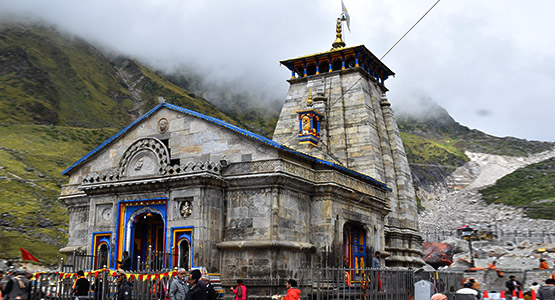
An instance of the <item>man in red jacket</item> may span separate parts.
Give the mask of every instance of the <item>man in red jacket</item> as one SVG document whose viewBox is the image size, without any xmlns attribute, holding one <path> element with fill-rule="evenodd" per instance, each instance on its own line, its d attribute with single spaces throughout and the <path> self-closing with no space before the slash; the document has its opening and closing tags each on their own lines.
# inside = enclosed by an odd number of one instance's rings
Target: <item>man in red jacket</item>
<svg viewBox="0 0 555 300">
<path fill-rule="evenodd" d="M 301 292 L 297 287 L 297 282 L 293 279 L 289 279 L 286 283 L 287 293 L 284 299 L 285 300 L 297 300 L 300 298 Z"/>
</svg>

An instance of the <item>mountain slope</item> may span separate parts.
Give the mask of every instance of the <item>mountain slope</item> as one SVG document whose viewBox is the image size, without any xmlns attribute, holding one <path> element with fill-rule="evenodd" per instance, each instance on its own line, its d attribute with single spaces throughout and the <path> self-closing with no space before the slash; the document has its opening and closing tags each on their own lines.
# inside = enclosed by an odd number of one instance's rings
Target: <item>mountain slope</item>
<svg viewBox="0 0 555 300">
<path fill-rule="evenodd" d="M 513 156 L 525 156 L 551 150 L 555 147 L 555 143 L 549 142 L 530 141 L 511 137 L 497 137 L 489 135 L 478 130 L 472 130 L 458 123 L 449 115 L 447 111 L 430 100 L 420 99 L 419 105 L 421 113 L 413 114 L 400 108 L 397 116 L 397 120 L 418 194 L 419 198 L 433 198 L 436 194 L 449 191 L 453 187 L 452 180 L 449 176 L 457 168 L 470 161 L 464 152 L 482 153 Z"/>
<path fill-rule="evenodd" d="M 203 113 L 270 137 L 280 112 L 251 104 L 257 102 L 253 95 L 237 93 L 230 96 L 227 89 L 215 91 L 194 82 L 203 80 L 194 74 L 164 74 L 129 58 L 119 57 L 109 59 L 86 41 L 63 35 L 48 27 L 16 24 L 0 25 L 0 258 L 18 258 L 20 245 L 48 263 L 55 263 L 59 255 L 57 251 L 66 241 L 68 219 L 63 206 L 57 201 L 60 185 L 67 181 L 60 172 L 116 132 L 156 105 L 161 97 L 171 103 Z M 501 154 L 517 156 L 540 152 L 553 147 L 553 143 L 533 142 L 519 139 L 494 137 L 458 124 L 442 107 L 426 104 L 431 109 L 420 118 L 398 114 L 398 122 L 419 197 L 424 199 L 452 189 L 452 172 L 470 161 L 465 151 Z M 520 179 L 525 189 L 531 178 L 525 177 Z M 217 106 L 198 95 L 209 95 Z"/>
<path fill-rule="evenodd" d="M 555 219 L 555 158 L 553 157 L 546 160 L 526 166 L 515 171 L 497 180 L 495 184 L 479 191 L 483 198 L 488 203 L 503 203 L 518 207 L 522 207 L 527 208 L 527 215 L 533 218 Z"/>
<path fill-rule="evenodd" d="M 61 185 L 66 183 L 67 179 L 61 175 L 62 171 L 87 152 L 115 133 L 116 129 L 93 129 L 38 125 L 0 125 L 0 258 L 11 258 L 15 259 L 19 257 L 19 246 L 29 250 L 34 256 L 48 264 L 55 264 L 61 255 L 57 251 L 67 243 L 67 226 L 69 219 L 65 208 L 57 199 L 59 195 Z"/>
</svg>

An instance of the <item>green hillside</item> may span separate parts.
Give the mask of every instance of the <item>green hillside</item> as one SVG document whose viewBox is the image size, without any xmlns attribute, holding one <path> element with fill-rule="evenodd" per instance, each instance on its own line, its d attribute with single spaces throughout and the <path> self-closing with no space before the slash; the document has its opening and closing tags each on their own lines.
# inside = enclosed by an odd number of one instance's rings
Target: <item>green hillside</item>
<svg viewBox="0 0 555 300">
<path fill-rule="evenodd" d="M 49 27 L 17 24 L 0 25 L 0 258 L 19 259 L 19 247 L 23 247 L 48 264 L 56 263 L 60 255 L 57 250 L 66 245 L 68 216 L 65 207 L 57 201 L 61 185 L 68 181 L 60 173 L 85 154 L 159 103 L 160 96 L 168 102 L 218 118 L 268 137 L 272 135 L 279 112 L 270 107 L 253 107 L 253 95 L 216 96 L 227 95 L 227 91 L 216 92 L 210 102 L 199 96 L 207 91 L 201 89 L 192 91 L 198 78 L 185 74 L 169 76 L 130 58 L 120 57 L 109 59 L 92 45 L 81 39 L 61 34 Z M 553 147 L 553 143 L 533 142 L 519 139 L 494 137 L 458 124 L 439 106 L 423 120 L 403 116 L 397 120 L 417 188 L 443 182 L 452 170 L 468 161 L 465 150 L 508 155 L 520 155 L 543 151 Z M 545 195 L 526 203 L 520 202 L 513 205 L 536 205 L 541 208 L 551 196 Z M 523 191 L 534 185 L 538 175 L 519 178 Z M 496 201 L 511 201 L 496 197 L 505 193 L 502 189 L 493 194 Z M 538 183 L 538 188 L 543 189 L 543 183 Z M 512 185 L 508 184 L 502 188 L 509 189 Z"/>
<path fill-rule="evenodd" d="M 131 99 L 130 93 L 124 88 L 121 81 L 115 75 L 113 66 L 94 47 L 82 40 L 61 35 L 52 29 L 45 27 L 17 25 L 0 25 L 0 122 L 10 124 L 41 124 L 86 127 L 121 127 L 130 122 L 130 117 L 120 103 Z"/>
<path fill-rule="evenodd" d="M 93 129 L 38 125 L 11 125 L 0 125 L 0 258 L 18 258 L 20 254 L 19 247 L 23 247 L 39 259 L 49 264 L 56 263 L 60 255 L 57 250 L 64 246 L 67 241 L 67 225 L 69 221 L 66 208 L 57 200 L 61 185 L 67 183 L 67 178 L 61 175 L 62 171 L 93 148 L 115 133 L 115 129 Z"/>
<path fill-rule="evenodd" d="M 503 203 L 519 207 L 527 208 L 527 213 L 530 217 L 534 218 L 555 219 L 555 157 L 541 162 L 524 167 L 513 172 L 498 180 L 494 185 L 481 190 L 480 192 L 487 203 Z"/>
</svg>

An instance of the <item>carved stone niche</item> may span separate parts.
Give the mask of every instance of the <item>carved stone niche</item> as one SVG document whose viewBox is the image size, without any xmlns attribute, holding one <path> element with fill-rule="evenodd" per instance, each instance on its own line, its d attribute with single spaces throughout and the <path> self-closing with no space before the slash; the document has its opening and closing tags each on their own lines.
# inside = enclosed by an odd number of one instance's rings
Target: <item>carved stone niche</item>
<svg viewBox="0 0 555 300">
<path fill-rule="evenodd" d="M 193 212 L 193 197 L 188 197 L 186 198 L 175 198 L 176 202 L 179 209 L 179 214 L 178 218 L 182 218 L 185 219 L 191 216 Z"/>
<path fill-rule="evenodd" d="M 95 216 L 96 214 L 96 224 L 99 225 L 109 225 L 113 219 L 113 217 L 112 204 L 108 203 L 109 204 L 100 204 L 96 205 Z"/>
</svg>

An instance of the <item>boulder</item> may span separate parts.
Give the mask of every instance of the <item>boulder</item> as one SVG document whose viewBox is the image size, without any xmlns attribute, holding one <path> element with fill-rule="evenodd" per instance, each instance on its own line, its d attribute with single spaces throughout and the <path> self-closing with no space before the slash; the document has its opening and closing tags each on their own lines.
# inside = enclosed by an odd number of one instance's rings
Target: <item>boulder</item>
<svg viewBox="0 0 555 300">
<path fill-rule="evenodd" d="M 463 253 L 465 253 L 469 251 L 468 246 L 468 242 L 459 238 L 453 237 L 449 238 L 442 242 L 445 243 L 452 245 L 454 254 Z"/>
<path fill-rule="evenodd" d="M 525 240 L 521 242 L 518 246 L 518 248 L 523 249 L 527 248 L 531 246 L 532 246 L 532 245 L 529 240 Z"/>
<path fill-rule="evenodd" d="M 423 242 L 423 259 L 426 263 L 430 265 L 436 269 L 442 266 L 446 266 L 450 265 L 453 261 L 453 245 L 446 243 L 437 243 Z"/>
</svg>

